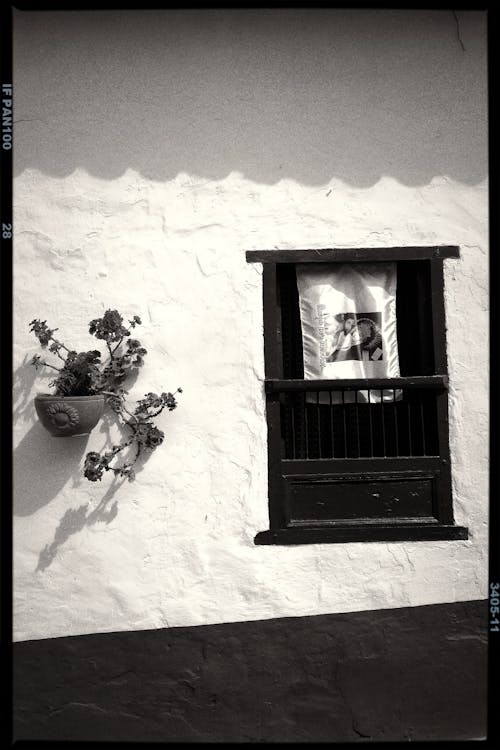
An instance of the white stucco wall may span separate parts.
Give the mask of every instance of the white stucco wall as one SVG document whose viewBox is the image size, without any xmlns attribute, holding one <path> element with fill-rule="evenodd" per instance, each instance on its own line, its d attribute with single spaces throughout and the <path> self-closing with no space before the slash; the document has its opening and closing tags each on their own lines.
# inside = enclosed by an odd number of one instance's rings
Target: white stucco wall
<svg viewBox="0 0 500 750">
<path fill-rule="evenodd" d="M 488 332 L 485 14 L 458 12 L 463 51 L 451 11 L 187 11 L 15 13 L 14 66 L 15 385 L 14 612 L 16 641 L 75 634 L 362 610 L 484 598 L 487 590 L 487 508 Z M 246 249 L 459 244 L 462 258 L 445 262 L 455 522 L 469 526 L 469 541 L 258 547 L 253 535 L 267 527 L 267 467 L 260 266 L 245 263 Z M 90 483 L 80 474 L 85 453 L 106 443 L 105 422 L 86 439 L 52 439 L 36 421 L 32 397 L 47 386 L 26 363 L 38 350 L 27 324 L 37 316 L 59 327 L 60 337 L 76 348 L 95 348 L 85 324 L 109 307 L 144 319 L 137 333 L 150 353 L 132 394 L 183 388 L 179 409 L 160 418 L 167 438 L 131 484 Z"/>
</svg>

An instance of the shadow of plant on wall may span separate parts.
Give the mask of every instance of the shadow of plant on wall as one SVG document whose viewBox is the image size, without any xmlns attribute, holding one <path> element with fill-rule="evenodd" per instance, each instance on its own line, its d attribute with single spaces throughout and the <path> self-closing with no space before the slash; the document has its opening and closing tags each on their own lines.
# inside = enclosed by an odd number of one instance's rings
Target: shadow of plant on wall
<svg viewBox="0 0 500 750">
<path fill-rule="evenodd" d="M 22 365 L 15 370 L 13 376 L 13 420 L 15 425 L 21 422 L 32 422 L 31 427 L 14 450 L 13 457 L 13 516 L 30 516 L 50 502 L 71 478 L 75 479 L 77 475 L 74 469 L 75 461 L 79 461 L 84 454 L 88 440 L 88 435 L 66 440 L 50 437 L 35 416 L 33 397 L 33 387 L 37 374 L 28 364 L 30 358 L 26 355 Z M 51 467 L 45 474 L 43 482 L 34 481 L 33 466 L 38 466 L 40 471 L 44 471 L 43 467 Z M 49 389 L 47 383 L 43 382 L 41 390 Z"/>
<path fill-rule="evenodd" d="M 118 516 L 118 501 L 111 502 L 117 492 L 124 483 L 128 481 L 125 477 L 119 477 L 115 475 L 102 498 L 92 510 L 92 502 L 85 503 L 76 508 L 69 508 L 63 515 L 55 531 L 53 541 L 41 550 L 35 572 L 43 571 L 51 565 L 59 550 L 68 539 L 85 528 L 100 523 L 110 524 Z M 120 435 L 120 439 L 128 436 L 124 427 L 120 422 L 116 413 L 110 410 L 106 410 L 101 420 L 101 426 L 100 433 L 105 436 L 105 444 L 112 442 L 112 433 L 118 428 Z M 135 475 L 142 471 L 151 454 L 148 452 L 141 455 L 135 465 Z M 88 486 L 81 473 L 81 468 L 73 475 L 73 487 L 78 487 L 84 484 Z M 57 437 L 52 440 L 59 440 Z"/>
<path fill-rule="evenodd" d="M 66 439 L 49 436 L 43 426 L 37 421 L 33 425 L 16 448 L 13 455 L 13 487 L 14 491 L 13 506 L 13 515 L 23 517 L 32 515 L 52 501 L 71 478 L 74 484 L 81 475 L 80 460 L 84 455 L 88 441 L 88 435 Z M 38 468 L 38 473 L 43 472 L 43 481 L 37 481 L 33 471 L 34 467 Z"/>
<path fill-rule="evenodd" d="M 33 400 L 33 389 L 37 375 L 35 369 L 29 366 L 31 358 L 27 355 L 25 355 L 23 362 L 13 373 L 13 420 L 14 424 L 20 419 L 26 420 L 32 417 L 35 412 Z M 47 375 L 47 384 L 49 379 Z M 40 379 L 40 374 L 37 378 Z"/>
<path fill-rule="evenodd" d="M 85 435 L 67 439 L 51 437 L 36 417 L 33 398 L 33 388 L 36 380 L 41 380 L 39 392 L 50 392 L 50 374 L 38 373 L 29 365 L 30 357 L 26 354 L 22 364 L 13 372 L 13 423 L 17 424 L 29 422 L 31 426 L 13 452 L 13 515 L 20 517 L 30 516 L 52 501 L 68 481 L 73 480 L 73 487 L 80 477 L 81 468 L 75 469 L 75 465 L 84 456 L 89 436 Z M 32 467 L 38 467 L 38 472 L 43 472 L 43 481 L 35 481 Z"/>
<path fill-rule="evenodd" d="M 40 553 L 36 572 L 45 570 L 53 562 L 60 547 L 73 535 L 81 531 L 86 526 L 90 526 L 99 522 L 110 524 L 118 514 L 117 501 L 109 505 L 110 500 L 123 482 L 115 478 L 96 508 L 89 512 L 90 503 L 83 504 L 76 508 L 70 508 L 63 515 L 56 529 L 53 541 L 44 547 Z"/>
<path fill-rule="evenodd" d="M 14 425 L 20 421 L 35 421 L 13 452 L 13 515 L 19 517 L 30 516 L 51 502 L 68 482 L 75 488 L 88 484 L 83 476 L 81 460 L 85 455 L 90 435 L 86 435 L 67 438 L 54 437 L 48 434 L 36 417 L 33 401 L 33 389 L 35 378 L 40 379 L 41 375 L 28 366 L 28 355 L 21 366 L 14 371 L 13 379 Z M 106 439 L 105 444 L 110 444 L 113 425 L 117 426 L 125 437 L 125 433 L 114 411 L 106 409 L 102 418 L 100 432 L 105 434 Z M 38 471 L 43 473 L 43 481 L 34 481 L 33 467 L 38 467 Z M 149 455 L 145 454 L 143 460 L 136 463 L 136 474 L 141 471 Z M 40 391 L 49 390 L 44 382 Z M 137 376 L 135 372 L 131 380 L 133 386 Z M 47 383 L 51 376 L 46 376 Z"/>
</svg>

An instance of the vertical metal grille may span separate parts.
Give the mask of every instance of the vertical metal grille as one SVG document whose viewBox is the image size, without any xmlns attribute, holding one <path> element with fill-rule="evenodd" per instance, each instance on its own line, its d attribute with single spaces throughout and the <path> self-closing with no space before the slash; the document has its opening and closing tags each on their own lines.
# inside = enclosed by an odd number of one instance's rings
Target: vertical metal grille
<svg viewBox="0 0 500 750">
<path fill-rule="evenodd" d="M 306 399 L 305 393 L 289 392 L 280 394 L 282 414 L 282 433 L 285 449 L 285 459 L 296 459 L 434 456 L 438 455 L 438 437 L 436 411 L 436 393 L 425 389 L 403 389 L 401 400 L 376 403 L 361 403 L 355 390 L 353 400 L 352 391 L 348 402 L 345 396 L 347 389 L 322 391 L 308 391 L 313 396 Z M 320 399 L 320 394 L 328 393 L 325 404 L 325 398 Z M 377 388 L 376 394 L 382 394 Z"/>
</svg>

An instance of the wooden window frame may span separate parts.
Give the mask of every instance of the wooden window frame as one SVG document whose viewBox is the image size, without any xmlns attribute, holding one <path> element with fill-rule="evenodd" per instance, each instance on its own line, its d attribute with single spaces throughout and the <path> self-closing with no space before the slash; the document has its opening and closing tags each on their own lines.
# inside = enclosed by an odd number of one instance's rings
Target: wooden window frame
<svg viewBox="0 0 500 750">
<path fill-rule="evenodd" d="M 266 412 L 268 435 L 268 469 L 269 529 L 258 533 L 254 544 L 289 544 L 392 541 L 457 540 L 468 539 L 468 528 L 454 525 L 448 426 L 448 383 L 444 296 L 443 259 L 459 257 L 459 246 L 432 246 L 427 247 L 366 248 L 246 251 L 246 261 L 263 263 L 263 308 Z M 434 371 L 433 375 L 362 380 L 311 380 L 285 379 L 283 372 L 282 325 L 277 270 L 278 264 L 404 261 L 429 260 Z M 280 395 L 287 391 L 316 390 L 320 387 L 343 387 L 352 390 L 367 388 L 435 388 L 438 432 L 438 457 L 405 457 L 337 458 L 297 460 L 284 459 L 282 441 Z M 371 482 L 427 482 L 432 489 L 432 515 L 420 518 L 394 519 L 384 516 L 346 520 L 333 517 L 319 523 L 315 521 L 290 522 L 286 512 L 288 497 L 302 481 L 312 491 L 323 483 L 335 483 L 340 477 L 339 492 L 354 485 L 363 475 L 368 486 Z"/>
</svg>

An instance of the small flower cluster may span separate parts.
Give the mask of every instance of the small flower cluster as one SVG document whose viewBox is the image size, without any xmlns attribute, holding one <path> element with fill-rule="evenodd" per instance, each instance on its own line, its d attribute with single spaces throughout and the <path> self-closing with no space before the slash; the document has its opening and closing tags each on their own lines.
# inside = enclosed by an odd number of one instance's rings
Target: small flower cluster
<svg viewBox="0 0 500 750">
<path fill-rule="evenodd" d="M 136 428 L 134 437 L 137 442 L 147 449 L 152 450 L 160 445 L 164 439 L 164 432 L 159 429 L 154 425 L 148 422 L 144 422 L 139 424 Z"/>
<path fill-rule="evenodd" d="M 44 364 L 42 360 L 40 355 L 34 355 L 30 363 L 33 367 L 37 370 L 43 366 L 44 366 Z"/>
<path fill-rule="evenodd" d="M 85 458 L 84 469 L 84 476 L 90 481 L 101 481 L 104 471 L 112 471 L 117 476 L 125 477 L 130 481 L 135 480 L 135 472 L 130 464 L 124 464 L 120 467 L 116 468 L 109 466 L 109 463 L 118 451 L 114 449 L 122 450 L 119 446 L 114 446 L 113 450 L 102 455 L 96 452 L 89 452 Z"/>
<path fill-rule="evenodd" d="M 30 322 L 30 332 L 33 332 L 38 339 L 42 347 L 42 348 L 46 348 L 53 337 L 53 333 L 59 329 L 51 329 L 47 326 L 47 322 L 35 319 Z"/>
<path fill-rule="evenodd" d="M 140 367 L 145 363 L 143 358 L 147 351 L 137 339 L 129 339 L 127 342 L 127 349 L 123 357 L 123 365 L 125 369 L 132 367 Z"/>
<path fill-rule="evenodd" d="M 115 310 L 107 310 L 102 318 L 97 318 L 89 322 L 89 333 L 93 335 L 97 338 L 105 341 L 111 343 L 121 342 L 126 337 L 130 336 L 130 330 L 123 326 L 123 317 Z M 131 329 L 142 322 L 139 316 L 135 315 L 129 322 Z"/>
<path fill-rule="evenodd" d="M 137 406 L 134 412 L 136 416 L 152 417 L 161 412 L 166 407 L 170 411 L 176 408 L 177 402 L 175 398 L 175 394 L 163 392 L 159 396 L 154 393 L 149 393 L 145 395 L 145 398 L 138 401 Z M 182 390 L 180 387 L 177 392 L 182 394 Z"/>
<path fill-rule="evenodd" d="M 117 388 L 114 392 L 110 392 L 106 394 L 106 403 L 114 412 L 118 414 L 122 412 L 123 401 L 127 392 L 122 388 Z"/>
</svg>

